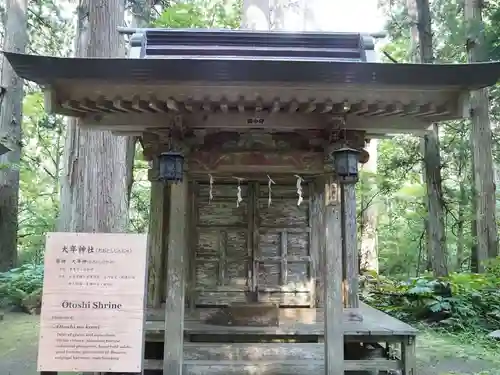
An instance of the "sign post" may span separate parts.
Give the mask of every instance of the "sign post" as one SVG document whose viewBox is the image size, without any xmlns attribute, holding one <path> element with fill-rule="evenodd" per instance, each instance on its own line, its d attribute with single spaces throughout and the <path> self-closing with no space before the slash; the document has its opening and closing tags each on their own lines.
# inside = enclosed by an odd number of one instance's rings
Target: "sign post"
<svg viewBox="0 0 500 375">
<path fill-rule="evenodd" d="M 60 372 L 103 372 L 138 373 L 142 372 L 144 337 L 145 297 L 147 269 L 147 236 L 138 234 L 65 233 L 48 233 L 46 242 L 45 263 L 38 358 L 38 371 L 43 373 Z"/>
</svg>

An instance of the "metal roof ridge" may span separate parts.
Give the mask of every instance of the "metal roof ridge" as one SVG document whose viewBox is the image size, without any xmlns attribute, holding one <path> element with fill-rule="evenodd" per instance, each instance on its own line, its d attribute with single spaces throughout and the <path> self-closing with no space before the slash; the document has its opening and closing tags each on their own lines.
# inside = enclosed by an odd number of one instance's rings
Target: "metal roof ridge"
<svg viewBox="0 0 500 375">
<path fill-rule="evenodd" d="M 397 63 L 374 61 L 353 61 L 333 60 L 331 61 L 319 60 L 316 62 L 329 62 L 342 65 L 361 64 L 368 66 L 385 65 L 396 66 L 410 66 L 414 67 L 421 66 L 450 67 L 463 66 L 483 66 L 500 65 L 500 60 L 485 61 L 466 63 L 455 62 L 447 63 L 424 63 L 402 62 Z M 66 60 L 90 60 L 101 61 L 105 60 L 120 61 L 133 61 L 138 59 L 133 59 L 125 57 L 94 57 L 90 56 L 86 57 L 74 56 L 70 57 L 60 56 L 55 56 L 39 54 L 22 53 L 0 50 L 0 54 L 4 54 L 7 58 L 8 56 L 17 57 L 25 56 L 29 58 L 42 58 L 61 61 Z M 175 57 L 167 59 L 163 57 L 157 57 L 153 55 L 149 55 L 147 59 L 139 59 L 144 61 L 153 60 L 186 60 L 185 55 L 177 59 Z M 200 58 L 192 58 L 196 60 L 200 59 L 205 60 L 212 60 L 216 61 L 222 59 L 213 57 L 205 58 L 201 56 Z M 281 60 L 279 57 L 272 60 L 277 62 L 281 61 L 285 62 L 293 60 L 289 58 Z M 242 62 L 248 59 L 241 58 Z M 251 60 L 259 60 L 257 57 Z M 266 58 L 261 61 L 268 61 Z"/>
<path fill-rule="evenodd" d="M 499 81 L 500 73 L 500 62 L 484 62 L 468 64 L 425 64 L 346 61 L 329 61 L 281 59 L 246 59 L 237 57 L 231 59 L 209 58 L 151 58 L 141 59 L 97 57 L 93 58 L 69 57 L 55 57 L 7 52 L 3 52 L 17 74 L 23 78 L 42 84 L 48 84 L 63 79 L 84 80 L 89 79 L 136 84 L 145 84 L 155 82 L 205 82 L 215 85 L 223 85 L 233 82 L 250 82 L 262 84 L 270 84 L 277 83 L 291 85 L 311 84 L 320 85 L 379 85 L 397 87 L 455 87 L 463 89 L 476 89 L 492 85 Z"/>
</svg>

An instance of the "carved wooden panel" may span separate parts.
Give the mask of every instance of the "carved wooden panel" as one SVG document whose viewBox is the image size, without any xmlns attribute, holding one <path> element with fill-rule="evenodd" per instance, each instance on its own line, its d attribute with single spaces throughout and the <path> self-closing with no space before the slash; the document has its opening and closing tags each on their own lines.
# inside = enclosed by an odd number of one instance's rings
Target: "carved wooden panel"
<svg viewBox="0 0 500 375">
<path fill-rule="evenodd" d="M 298 195 L 295 186 L 286 186 L 272 185 L 271 203 L 269 205 L 268 186 L 259 186 L 257 193 L 254 234 L 255 242 L 255 270 L 254 270 L 259 301 L 274 302 L 284 305 L 300 306 L 313 304 L 314 298 L 314 281 L 312 258 L 310 252 L 310 213 L 309 190 L 307 185 L 303 186 L 303 200 L 298 206 Z"/>
<path fill-rule="evenodd" d="M 309 185 L 303 184 L 303 201 L 298 205 L 298 195 L 295 185 L 272 185 L 271 205 L 268 201 L 268 186 L 254 182 L 242 185 L 242 201 L 237 208 L 236 200 L 237 186 L 236 180 L 234 184 L 213 184 L 211 200 L 209 185 L 205 183 L 197 183 L 194 195 L 193 218 L 194 237 L 192 267 L 193 300 L 195 305 L 200 306 L 227 305 L 236 302 L 255 300 L 278 303 L 284 306 L 309 306 L 314 304 L 315 259 L 311 252 L 311 222 Z"/>
<path fill-rule="evenodd" d="M 236 206 L 236 183 L 232 185 L 214 185 L 212 189 L 212 199 L 210 199 L 210 189 L 209 184 L 195 184 L 193 207 L 193 227 L 196 232 L 194 244 L 194 255 L 192 259 L 194 292 L 194 304 L 199 305 L 225 305 L 233 302 L 246 300 L 247 292 L 251 286 L 250 271 L 251 258 L 249 238 L 249 213 L 247 207 L 247 186 L 241 185 L 243 202 Z"/>
<path fill-rule="evenodd" d="M 325 167 L 329 167 L 329 163 L 325 163 L 325 156 L 323 152 L 316 152 L 294 151 L 284 152 L 262 151 L 240 151 L 236 152 L 200 151 L 196 151 L 189 155 L 188 161 L 189 165 L 188 169 L 190 174 L 225 173 L 240 173 L 244 172 L 249 173 L 297 173 L 297 171 L 308 173 L 324 173 Z"/>
</svg>

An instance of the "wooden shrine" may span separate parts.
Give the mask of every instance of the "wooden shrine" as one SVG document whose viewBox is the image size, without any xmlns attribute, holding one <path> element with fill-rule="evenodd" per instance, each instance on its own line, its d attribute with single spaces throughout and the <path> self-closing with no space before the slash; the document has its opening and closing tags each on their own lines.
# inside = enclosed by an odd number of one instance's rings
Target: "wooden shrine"
<svg viewBox="0 0 500 375">
<path fill-rule="evenodd" d="M 358 34 L 308 33 L 144 29 L 132 36 L 129 59 L 61 58 L 5 53 L 18 75 L 44 86 L 50 112 L 82 118 L 81 127 L 139 137 L 151 166 L 151 218 L 149 230 L 149 276 L 145 374 L 192 375 L 264 374 L 268 375 L 339 374 L 348 373 L 375 374 L 399 369 L 405 375 L 415 375 L 415 329 L 359 301 L 355 187 L 358 163 L 370 158 L 364 148 L 369 139 L 400 133 L 424 135 L 431 123 L 465 117 L 470 111 L 468 92 L 494 84 L 500 74 L 499 63 L 439 65 L 389 64 L 366 61 L 373 53 L 373 41 Z M 400 345 L 399 355 L 388 349 L 390 344 Z"/>
</svg>

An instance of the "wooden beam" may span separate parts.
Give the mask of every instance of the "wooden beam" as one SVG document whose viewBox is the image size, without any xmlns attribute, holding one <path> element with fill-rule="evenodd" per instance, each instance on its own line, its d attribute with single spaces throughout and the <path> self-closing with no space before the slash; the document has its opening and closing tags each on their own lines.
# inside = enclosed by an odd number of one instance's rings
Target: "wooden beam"
<svg viewBox="0 0 500 375">
<path fill-rule="evenodd" d="M 217 279 L 217 285 L 220 286 L 225 285 L 226 277 L 227 277 L 226 273 L 227 265 L 227 254 L 228 234 L 226 230 L 221 229 L 218 233 L 219 246 L 218 247 L 218 261 L 217 270 L 218 274 Z"/>
<path fill-rule="evenodd" d="M 219 336 L 232 335 L 246 336 L 251 335 L 264 336 L 268 338 L 273 338 L 285 336 L 316 336 L 319 340 L 323 339 L 325 326 L 324 321 L 324 309 L 319 308 L 283 307 L 278 310 L 280 326 L 257 326 L 250 327 L 207 324 L 203 322 L 219 312 L 219 308 L 202 308 L 192 310 L 185 318 L 185 335 L 215 335 Z M 373 342 L 401 342 L 404 336 L 414 336 L 418 334 L 418 330 L 378 310 L 360 302 L 360 309 L 364 315 L 370 318 L 363 321 L 353 320 L 353 309 L 343 309 L 342 317 L 344 337 L 345 342 L 362 342 L 366 341 Z M 154 341 L 163 341 L 165 313 L 164 309 L 150 309 L 147 313 L 146 331 L 149 339 L 155 336 L 159 339 Z M 297 325 L 297 322 L 308 323 Z M 245 290 L 239 287 L 238 291 Z"/>
<path fill-rule="evenodd" d="M 358 286 L 359 280 L 359 266 L 357 244 L 356 211 L 356 206 L 355 183 L 346 183 L 342 184 L 342 188 L 344 191 L 342 195 L 342 204 L 344 219 L 344 236 L 346 271 L 346 295 L 347 299 L 346 304 L 348 308 L 358 308 L 359 306 Z"/>
<path fill-rule="evenodd" d="M 308 282 L 310 285 L 312 297 L 310 307 L 312 308 L 317 306 L 318 298 L 318 292 L 316 288 L 317 284 L 318 266 L 318 257 L 319 247 L 315 247 L 314 235 L 318 238 L 322 233 L 318 230 L 314 234 L 314 220 L 312 219 L 314 215 L 314 207 L 316 195 L 316 192 L 314 180 L 307 182 L 308 199 L 307 197 L 308 205 L 308 216 L 307 221 L 308 223 L 307 228 L 309 232 L 308 238 L 309 246 L 309 255 L 310 259 L 309 270 L 309 278 Z M 316 219 L 316 226 L 321 228 L 320 222 Z M 315 243 L 319 245 L 319 241 Z"/>
<path fill-rule="evenodd" d="M 226 113 L 222 112 L 188 113 L 183 114 L 183 123 L 187 128 L 198 129 L 228 129 L 239 130 L 261 128 L 259 129 L 290 131 L 296 129 L 326 129 L 333 118 L 331 113 L 281 113 L 263 112 L 257 113 L 249 111 L 243 113 Z M 89 113 L 83 118 L 81 126 L 94 129 L 109 130 L 114 132 L 135 131 L 154 131 L 168 128 L 172 125 L 177 113 L 165 113 L 133 112 L 131 113 Z M 355 130 L 365 130 L 374 134 L 426 132 L 432 122 L 424 117 L 402 116 L 361 116 L 350 114 L 346 117 L 345 128 Z"/>
<path fill-rule="evenodd" d="M 261 151 L 221 152 L 208 152 L 198 151 L 191 154 L 188 161 L 189 165 L 188 169 L 190 174 L 199 174 L 218 173 L 222 174 L 227 173 L 239 173 L 243 170 L 247 173 L 305 173 L 316 174 L 325 172 L 325 156 L 323 152 L 309 152 L 299 151 L 283 152 Z M 154 151 L 157 155 L 158 150 Z"/>
<path fill-rule="evenodd" d="M 341 373 L 327 372 L 329 370 L 324 366 L 324 362 L 319 360 L 311 360 L 297 360 L 277 361 L 273 360 L 253 361 L 244 361 L 228 360 L 224 361 L 210 360 L 186 360 L 184 367 L 184 375 L 217 375 L 221 374 L 228 375 L 265 375 L 269 374 L 278 375 L 299 375 L 322 374 L 336 375 Z M 396 371 L 401 368 L 401 361 L 375 358 L 367 360 L 346 360 L 346 370 L 350 372 L 381 371 L 386 372 Z M 161 370 L 161 360 L 145 360 L 145 370 Z"/>
<path fill-rule="evenodd" d="M 299 375 L 322 374 L 336 375 L 341 373 L 326 372 L 328 369 L 324 366 L 324 362 L 320 360 L 311 360 L 291 360 L 283 361 L 267 360 L 261 361 L 244 361 L 228 360 L 224 361 L 210 360 L 186 360 L 184 367 L 184 375 L 217 375 L 221 374 L 228 375 L 265 375 L 269 374 L 278 375 Z M 396 371 L 401 368 L 401 361 L 397 360 L 378 359 L 360 360 L 346 360 L 346 370 L 351 372 L 380 371 L 386 372 Z M 161 370 L 161 360 L 145 360 L 145 370 Z"/>
<path fill-rule="evenodd" d="M 184 323 L 186 274 L 185 267 L 185 258 L 188 253 L 187 248 L 188 242 L 187 219 L 187 209 L 188 187 L 187 176 L 185 175 L 182 182 L 171 185 L 170 204 L 170 217 L 169 224 L 170 228 L 169 233 L 166 282 L 167 290 L 165 317 L 165 328 L 164 351 L 163 373 L 171 375 L 182 375 L 183 355 Z"/>
<path fill-rule="evenodd" d="M 388 129 L 383 129 L 374 131 L 370 130 L 365 130 L 366 138 L 373 139 L 391 139 L 399 135 L 397 131 Z M 142 137 L 146 131 L 138 130 L 119 130 L 117 131 L 112 131 L 112 134 L 119 136 L 127 136 Z M 425 130 L 416 130 L 411 132 L 411 135 L 418 136 L 425 136 L 428 132 L 430 130 L 426 128 Z M 149 129 L 148 132 L 153 132 L 164 133 L 166 128 L 160 128 L 162 129 L 155 130 Z"/>
<path fill-rule="evenodd" d="M 325 189 L 325 182 L 324 177 L 318 177 L 311 185 L 311 196 L 312 198 L 310 214 L 311 232 L 310 241 L 311 239 L 310 252 L 316 276 L 316 283 L 315 287 L 316 297 L 315 303 L 316 307 L 324 307 L 324 283 L 323 276 L 325 272 L 324 252 L 325 238 L 324 213 L 324 205 L 325 201 L 324 197 Z"/>
<path fill-rule="evenodd" d="M 217 102 L 223 97 L 232 103 L 245 102 L 245 106 L 255 101 L 257 95 L 265 103 L 272 103 L 278 97 L 283 104 L 296 100 L 299 104 L 308 103 L 311 98 L 316 98 L 317 102 L 324 102 L 330 100 L 335 104 L 346 100 L 351 103 L 359 102 L 363 100 L 370 101 L 382 100 L 386 102 L 400 101 L 404 103 L 408 103 L 413 100 L 441 103 L 454 98 L 458 94 L 466 90 L 455 87 L 395 86 L 379 85 L 371 83 L 366 85 L 340 84 L 315 84 L 299 83 L 288 85 L 276 83 L 267 83 L 235 82 L 231 84 L 216 84 L 203 82 L 169 83 L 161 84 L 149 82 L 138 85 L 134 83 L 112 84 L 93 80 L 77 81 L 63 79 L 58 81 L 60 96 L 69 99 L 94 98 L 101 94 L 110 97 L 121 95 L 127 100 L 136 95 L 146 97 L 152 94 L 158 98 L 164 100 L 171 97 L 180 102 L 188 98 L 196 102 L 212 101 Z"/>
<path fill-rule="evenodd" d="M 283 230 L 280 234 L 280 265 L 281 269 L 280 276 L 280 285 L 287 285 L 288 281 L 288 257 L 287 255 L 288 251 L 287 246 L 288 238 L 287 240 L 288 235 L 287 231 Z"/>
<path fill-rule="evenodd" d="M 342 294 L 342 235 L 341 212 L 340 187 L 336 181 L 332 178 L 328 178 L 325 184 L 325 252 L 324 256 L 325 268 L 323 275 L 324 280 L 325 322 L 325 374 L 330 375 L 343 375 L 345 370 L 344 365 L 344 340 Z"/>
<path fill-rule="evenodd" d="M 169 186 L 159 181 L 151 181 L 150 213 L 149 218 L 148 243 L 148 290 L 147 303 L 148 307 L 159 308 L 161 304 L 164 293 L 165 263 L 165 253 L 167 248 L 169 221 L 170 211 L 169 213 L 170 191 Z"/>
</svg>

